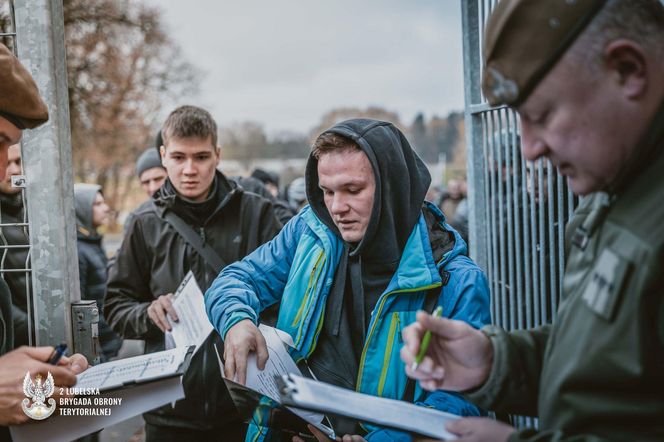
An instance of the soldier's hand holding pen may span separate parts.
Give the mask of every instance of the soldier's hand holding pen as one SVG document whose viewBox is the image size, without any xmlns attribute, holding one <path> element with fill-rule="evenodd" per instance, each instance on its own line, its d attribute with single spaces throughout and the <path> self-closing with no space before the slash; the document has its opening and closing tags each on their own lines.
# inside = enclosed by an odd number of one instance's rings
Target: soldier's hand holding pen
<svg viewBox="0 0 664 442">
<path fill-rule="evenodd" d="M 437 318 L 420 310 L 417 315 L 417 321 L 402 330 L 404 345 L 401 350 L 401 359 L 405 362 L 407 375 L 419 381 L 422 388 L 429 390 L 443 389 L 461 391 L 477 388 L 485 382 L 489 375 L 493 359 L 493 349 L 489 338 L 483 333 L 464 322 L 443 318 Z M 421 343 L 428 329 L 431 333 L 430 342 L 426 353 L 419 364 L 414 367 Z"/>
</svg>

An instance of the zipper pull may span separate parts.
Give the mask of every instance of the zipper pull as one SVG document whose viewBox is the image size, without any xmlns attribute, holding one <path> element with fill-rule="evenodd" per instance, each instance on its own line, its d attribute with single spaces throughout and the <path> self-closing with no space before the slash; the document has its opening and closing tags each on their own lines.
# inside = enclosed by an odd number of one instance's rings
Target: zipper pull
<svg viewBox="0 0 664 442">
<path fill-rule="evenodd" d="M 400 318 L 398 312 L 395 312 L 393 313 L 397 323 L 397 328 L 398 342 L 401 344 L 403 344 L 402 330 Z"/>
<path fill-rule="evenodd" d="M 202 227 L 200 227 L 199 230 L 199 234 L 203 242 L 207 241 L 206 240 L 206 237 L 204 228 Z"/>
</svg>

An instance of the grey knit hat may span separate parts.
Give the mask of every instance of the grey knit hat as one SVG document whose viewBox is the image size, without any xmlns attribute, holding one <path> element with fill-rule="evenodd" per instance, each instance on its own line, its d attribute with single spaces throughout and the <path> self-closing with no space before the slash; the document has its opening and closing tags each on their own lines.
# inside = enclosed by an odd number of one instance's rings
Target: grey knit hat
<svg viewBox="0 0 664 442">
<path fill-rule="evenodd" d="M 145 171 L 152 168 L 159 167 L 164 168 L 161 161 L 161 157 L 154 147 L 149 147 L 140 155 L 136 163 L 136 174 L 140 179 L 140 175 Z"/>
</svg>

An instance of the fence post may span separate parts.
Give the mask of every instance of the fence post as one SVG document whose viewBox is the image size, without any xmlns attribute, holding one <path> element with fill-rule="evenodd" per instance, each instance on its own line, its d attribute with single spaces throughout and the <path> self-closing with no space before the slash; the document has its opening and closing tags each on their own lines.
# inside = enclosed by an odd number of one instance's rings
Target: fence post
<svg viewBox="0 0 664 442">
<path fill-rule="evenodd" d="M 484 271 L 488 271 L 488 249 L 486 229 L 480 221 L 487 219 L 484 198 L 483 200 L 485 181 L 482 166 L 484 162 L 484 154 L 481 148 L 482 130 L 481 118 L 473 110 L 473 106 L 479 104 L 481 100 L 479 81 L 481 69 L 479 17 L 478 10 L 478 0 L 461 0 L 463 31 L 464 80 L 466 141 L 467 151 L 467 174 L 469 186 L 468 198 L 469 210 L 469 223 L 470 255 L 473 259 Z"/>
<path fill-rule="evenodd" d="M 73 348 L 71 321 L 71 303 L 80 299 L 74 203 L 71 146 L 62 0 L 22 0 L 15 3 L 15 12 L 18 56 L 33 76 L 48 107 L 50 116 L 48 123 L 34 130 L 25 131 L 22 146 L 22 159 L 27 179 L 26 194 L 31 246 L 33 318 L 35 330 L 36 345 L 51 345 L 65 340 Z"/>
</svg>

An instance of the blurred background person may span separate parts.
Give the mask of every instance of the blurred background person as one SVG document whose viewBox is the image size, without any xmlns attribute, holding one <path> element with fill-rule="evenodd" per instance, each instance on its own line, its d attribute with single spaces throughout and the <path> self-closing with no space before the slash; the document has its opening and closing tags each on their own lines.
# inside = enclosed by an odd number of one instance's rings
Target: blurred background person
<svg viewBox="0 0 664 442">
<path fill-rule="evenodd" d="M 306 195 L 305 182 L 305 177 L 298 177 L 293 180 L 288 187 L 287 192 L 288 199 L 288 203 L 295 213 L 298 213 L 302 208 L 308 204 Z"/>
<path fill-rule="evenodd" d="M 107 361 L 117 355 L 123 340 L 108 325 L 103 314 L 103 303 L 106 292 L 107 270 L 108 260 L 102 244 L 103 237 L 97 230 L 108 223 L 110 210 L 105 201 L 99 185 L 78 183 L 74 185 L 75 206 L 77 226 L 77 238 L 81 299 L 96 301 L 99 309 L 99 340 L 101 348 L 102 362 Z"/>
<path fill-rule="evenodd" d="M 161 162 L 161 157 L 158 150 L 153 147 L 148 147 L 138 158 L 136 162 L 136 176 L 138 177 L 141 187 L 149 198 L 161 187 L 167 177 L 167 173 Z"/>
<path fill-rule="evenodd" d="M 11 293 L 14 337 L 14 348 L 24 345 L 28 345 L 29 339 L 28 317 L 27 310 L 28 295 L 30 288 L 30 275 L 26 269 L 30 269 L 29 250 L 29 238 L 27 225 L 19 225 L 27 223 L 23 195 L 20 187 L 12 187 L 11 178 L 16 175 L 22 175 L 20 144 L 14 144 L 8 148 L 8 162 L 5 177 L 0 182 L 0 220 L 2 224 L 0 238 L 0 246 L 2 253 L 0 260 L 2 264 L 2 275 L 9 287 Z"/>
<path fill-rule="evenodd" d="M 279 196 L 279 175 L 274 172 L 270 172 L 259 168 L 255 168 L 251 174 L 251 178 L 255 178 L 263 183 L 265 187 L 272 196 L 276 198 Z"/>
<path fill-rule="evenodd" d="M 447 183 L 446 187 L 441 196 L 438 205 L 448 221 L 454 218 L 459 203 L 465 198 L 464 189 L 464 180 L 458 179 L 450 179 Z"/>
</svg>

